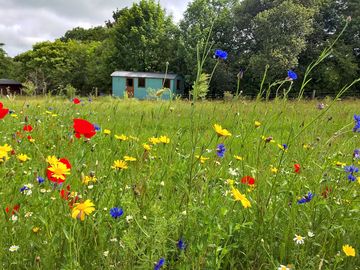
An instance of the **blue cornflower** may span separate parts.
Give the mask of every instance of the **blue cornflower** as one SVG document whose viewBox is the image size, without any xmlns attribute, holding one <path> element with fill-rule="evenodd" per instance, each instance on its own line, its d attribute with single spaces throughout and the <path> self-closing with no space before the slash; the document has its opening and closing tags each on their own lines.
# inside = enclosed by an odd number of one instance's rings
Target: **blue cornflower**
<svg viewBox="0 0 360 270">
<path fill-rule="evenodd" d="M 298 204 L 303 204 L 311 201 L 314 195 L 315 194 L 313 194 L 310 192 L 308 192 L 308 194 L 304 196 L 304 197 L 297 201 Z"/>
<path fill-rule="evenodd" d="M 288 149 L 288 145 L 286 144 L 282 144 L 284 150 Z"/>
<path fill-rule="evenodd" d="M 21 193 L 25 191 L 31 189 L 29 187 L 25 186 L 23 186 L 20 190 Z"/>
<path fill-rule="evenodd" d="M 344 168 L 345 172 L 351 173 L 351 174 L 359 172 L 359 169 L 353 165 L 349 166 L 345 166 Z"/>
<path fill-rule="evenodd" d="M 297 75 L 294 71 L 290 70 L 288 70 L 287 75 L 288 73 L 288 78 L 292 80 L 296 80 L 297 79 Z"/>
<path fill-rule="evenodd" d="M 163 258 L 162 257 L 154 267 L 154 270 L 159 270 L 165 263 L 165 259 Z"/>
<path fill-rule="evenodd" d="M 217 150 L 217 156 L 221 158 L 223 158 L 225 153 L 226 149 L 224 145 L 225 144 L 219 144 L 217 147 L 216 152 Z"/>
<path fill-rule="evenodd" d="M 228 53 L 224 51 L 220 50 L 216 50 L 214 56 L 216 59 L 221 59 L 226 60 L 228 56 Z"/>
<path fill-rule="evenodd" d="M 38 183 L 40 184 L 44 182 L 46 180 L 42 177 L 38 176 L 37 179 Z"/>
<path fill-rule="evenodd" d="M 110 209 L 110 215 L 114 218 L 116 219 L 117 218 L 122 216 L 123 215 L 123 211 L 122 208 L 114 207 Z"/>
<path fill-rule="evenodd" d="M 354 132 L 360 132 L 360 115 L 354 115 L 355 125 L 353 129 Z"/>
<path fill-rule="evenodd" d="M 357 179 L 356 176 L 352 175 L 354 174 L 349 174 L 348 176 L 348 180 L 353 182 Z"/>
<path fill-rule="evenodd" d="M 183 239 L 181 239 L 177 242 L 177 246 L 180 250 L 184 250 L 186 248 L 186 244 L 184 243 Z"/>
<path fill-rule="evenodd" d="M 353 158 L 358 159 L 360 158 L 360 150 L 359 149 L 355 149 L 353 153 Z"/>
<path fill-rule="evenodd" d="M 101 129 L 99 125 L 95 124 L 93 124 L 93 125 L 95 129 L 95 131 L 100 131 Z"/>
</svg>

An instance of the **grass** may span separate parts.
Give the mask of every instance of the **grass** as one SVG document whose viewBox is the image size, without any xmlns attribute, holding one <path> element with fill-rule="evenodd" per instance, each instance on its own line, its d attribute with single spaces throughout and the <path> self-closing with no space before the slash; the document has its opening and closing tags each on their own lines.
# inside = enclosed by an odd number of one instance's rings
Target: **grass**
<svg viewBox="0 0 360 270">
<path fill-rule="evenodd" d="M 0 202 L 3 210 L 0 215 L 3 232 L 0 237 L 0 261 L 3 269 L 152 269 L 159 258 L 165 258 L 164 269 L 277 269 L 281 264 L 293 269 L 360 269 L 359 250 L 360 228 L 359 213 L 359 181 L 350 182 L 342 166 L 337 166 L 336 162 L 359 165 L 353 157 L 353 149 L 360 148 L 359 135 L 353 132 L 353 115 L 358 113 L 358 101 L 338 101 L 327 111 L 317 109 L 317 102 L 275 100 L 271 102 L 252 101 L 187 103 L 183 102 L 143 102 L 132 100 L 97 99 L 91 102 L 84 100 L 78 105 L 58 98 L 1 101 L 5 107 L 14 110 L 17 117 L 7 115 L 0 123 L 0 145 L 9 144 L 16 153 L 0 165 Z M 62 186 L 56 186 L 48 180 L 41 184 L 37 183 L 36 176 L 46 177 L 47 159 L 49 155 L 67 158 L 72 165 L 71 172 Z M 96 209 L 82 221 L 71 217 L 71 210 L 68 204 L 59 194 L 68 185 L 81 196 L 81 201 L 88 199 L 94 203 Z M 74 138 L 73 118 L 82 118 L 100 126 L 102 130 L 89 140 Z M 228 179 L 235 180 L 234 187 L 249 199 L 251 207 L 245 208 L 232 195 Z M 170 144 L 155 144 L 149 152 L 144 151 L 142 144 L 152 137 L 169 136 Z M 111 168 L 115 160 L 122 159 L 126 155 L 136 157 L 137 161 L 128 163 L 128 170 L 116 171 Z M 218 137 L 212 126 L 217 122 L 233 134 L 228 138 Z M 356 257 L 347 257 L 341 249 L 347 243 L 356 249 Z M 240 179 L 248 174 L 256 179 L 255 188 L 242 184 Z M 97 179 L 92 188 L 82 183 L 82 178 L 94 173 Z M 108 213 L 112 207 L 121 207 L 125 213 L 116 220 Z M 22 129 L 25 123 L 34 128 L 30 135 L 36 141 L 30 142 Z M 219 143 L 224 143 L 226 150 L 224 158 L 217 157 L 216 150 Z M 309 192 L 316 194 L 310 202 L 303 204 L 296 203 Z M 118 141 L 113 137 L 117 135 L 136 136 L 139 140 Z M 31 195 L 21 194 L 20 188 L 29 183 L 33 184 Z M 31 160 L 21 163 L 15 156 L 21 153 L 31 156 Z M 17 204 L 21 205 L 14 222 L 10 209 Z M 304 244 L 295 244 L 295 234 L 305 237 Z M 187 246 L 181 251 L 176 244 L 181 238 Z M 209 158 L 203 164 L 198 161 L 197 154 Z M 300 173 L 294 173 L 294 164 L 301 164 Z M 266 143 L 262 138 L 272 136 L 275 142 Z M 278 144 L 288 144 L 287 151 L 280 150 Z M 8 251 L 11 245 L 20 246 L 16 252 Z M 110 129 L 111 135 L 104 135 L 103 129 Z M 243 157 L 243 161 L 235 160 L 234 154 Z M 261 127 L 255 128 L 255 121 L 261 121 Z M 272 167 L 278 168 L 277 174 L 271 171 Z M 9 214 L 4 210 L 10 206 Z M 32 230 L 38 226 L 38 233 Z M 309 238 L 308 232 L 315 235 Z M 326 189 L 330 192 L 324 197 Z"/>
</svg>

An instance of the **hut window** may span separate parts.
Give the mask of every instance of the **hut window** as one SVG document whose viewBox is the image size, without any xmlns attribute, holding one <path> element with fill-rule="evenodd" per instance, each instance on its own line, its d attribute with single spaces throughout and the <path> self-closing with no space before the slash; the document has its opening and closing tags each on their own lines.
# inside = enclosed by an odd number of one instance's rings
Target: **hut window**
<svg viewBox="0 0 360 270">
<path fill-rule="evenodd" d="M 181 81 L 179 80 L 177 80 L 176 85 L 176 90 L 180 90 L 181 86 L 180 88 L 181 84 Z"/>
<path fill-rule="evenodd" d="M 145 78 L 138 78 L 138 87 L 141 88 L 145 88 Z"/>
<path fill-rule="evenodd" d="M 170 90 L 170 80 L 169 79 L 167 79 L 164 81 L 163 82 L 164 87 L 163 85 L 164 88 L 169 88 Z"/>
<path fill-rule="evenodd" d="M 126 82 L 126 86 L 131 87 L 133 87 L 133 79 L 131 78 L 127 78 Z"/>
</svg>

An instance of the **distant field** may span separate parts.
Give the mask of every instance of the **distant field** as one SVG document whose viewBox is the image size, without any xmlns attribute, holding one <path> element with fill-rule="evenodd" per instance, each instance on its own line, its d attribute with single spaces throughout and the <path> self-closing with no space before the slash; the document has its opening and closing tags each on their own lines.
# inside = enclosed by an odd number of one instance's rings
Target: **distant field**
<svg viewBox="0 0 360 270">
<path fill-rule="evenodd" d="M 354 114 L 360 114 L 359 101 L 338 101 L 324 100 L 324 109 L 318 109 L 318 101 L 300 102 L 277 100 L 268 103 L 251 101 L 199 102 L 194 105 L 184 102 L 156 102 L 129 100 L 96 99 L 91 101 L 85 98 L 78 104 L 58 98 L 20 100 L 12 101 L 2 98 L 3 107 L 13 111 L 0 120 L 0 196 L 1 210 L 0 260 L 2 269 L 284 269 L 360 269 L 360 187 L 359 156 L 355 150 L 360 147 L 360 134 L 354 131 Z M 74 127 L 73 119 L 83 119 L 96 126 L 95 135 L 89 126 Z M 213 129 L 215 123 L 232 134 L 228 137 L 220 136 Z M 59 158 L 67 158 L 72 168 L 64 161 Z M 220 134 L 227 135 L 225 130 L 217 130 Z"/>
</svg>

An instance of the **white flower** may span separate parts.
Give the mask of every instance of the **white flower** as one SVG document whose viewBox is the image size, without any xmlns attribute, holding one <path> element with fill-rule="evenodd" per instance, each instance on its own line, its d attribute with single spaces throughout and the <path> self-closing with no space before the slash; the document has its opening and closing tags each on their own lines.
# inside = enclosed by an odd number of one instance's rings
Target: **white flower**
<svg viewBox="0 0 360 270">
<path fill-rule="evenodd" d="M 24 215 L 26 219 L 27 218 L 28 218 L 32 216 L 33 214 L 33 212 L 28 212 Z"/>
<path fill-rule="evenodd" d="M 315 234 L 313 232 L 309 231 L 308 232 L 308 236 L 311 238 L 315 236 Z"/>
<path fill-rule="evenodd" d="M 128 222 L 128 223 L 133 220 L 133 216 L 129 215 L 127 216 L 126 217 L 126 222 Z"/>
<path fill-rule="evenodd" d="M 11 220 L 15 222 L 16 221 L 18 220 L 18 216 L 14 215 L 12 215 L 11 218 Z"/>
<path fill-rule="evenodd" d="M 19 248 L 19 246 L 13 245 L 9 248 L 10 253 L 11 252 L 16 252 Z"/>
<path fill-rule="evenodd" d="M 93 189 L 94 186 L 92 185 L 88 185 L 88 189 Z"/>
<path fill-rule="evenodd" d="M 165 184 L 164 181 L 160 182 L 161 187 L 162 186 L 166 185 Z"/>
<path fill-rule="evenodd" d="M 147 218 L 144 214 L 143 219 L 146 220 L 147 220 Z"/>
<path fill-rule="evenodd" d="M 236 169 L 230 168 L 229 169 L 229 174 L 232 176 L 238 176 L 239 174 L 237 167 Z"/>
<path fill-rule="evenodd" d="M 302 235 L 296 235 L 295 233 L 295 238 L 293 239 L 296 243 L 297 244 L 304 244 L 304 241 L 305 237 L 300 236 Z"/>
<path fill-rule="evenodd" d="M 106 258 L 109 254 L 109 251 L 104 251 L 103 254 Z"/>
<path fill-rule="evenodd" d="M 110 242 L 117 242 L 119 240 L 117 238 L 114 238 L 110 239 Z"/>
<path fill-rule="evenodd" d="M 185 209 L 181 214 L 185 216 L 187 215 L 187 211 Z"/>
<path fill-rule="evenodd" d="M 280 265 L 278 268 L 278 270 L 289 270 L 291 269 L 283 265 Z"/>
<path fill-rule="evenodd" d="M 40 189 L 40 192 L 43 193 L 47 192 L 47 190 L 43 188 L 44 189 Z"/>
<path fill-rule="evenodd" d="M 32 190 L 30 189 L 26 189 L 28 190 L 24 190 L 23 193 L 28 196 L 30 196 L 32 194 Z"/>
</svg>

